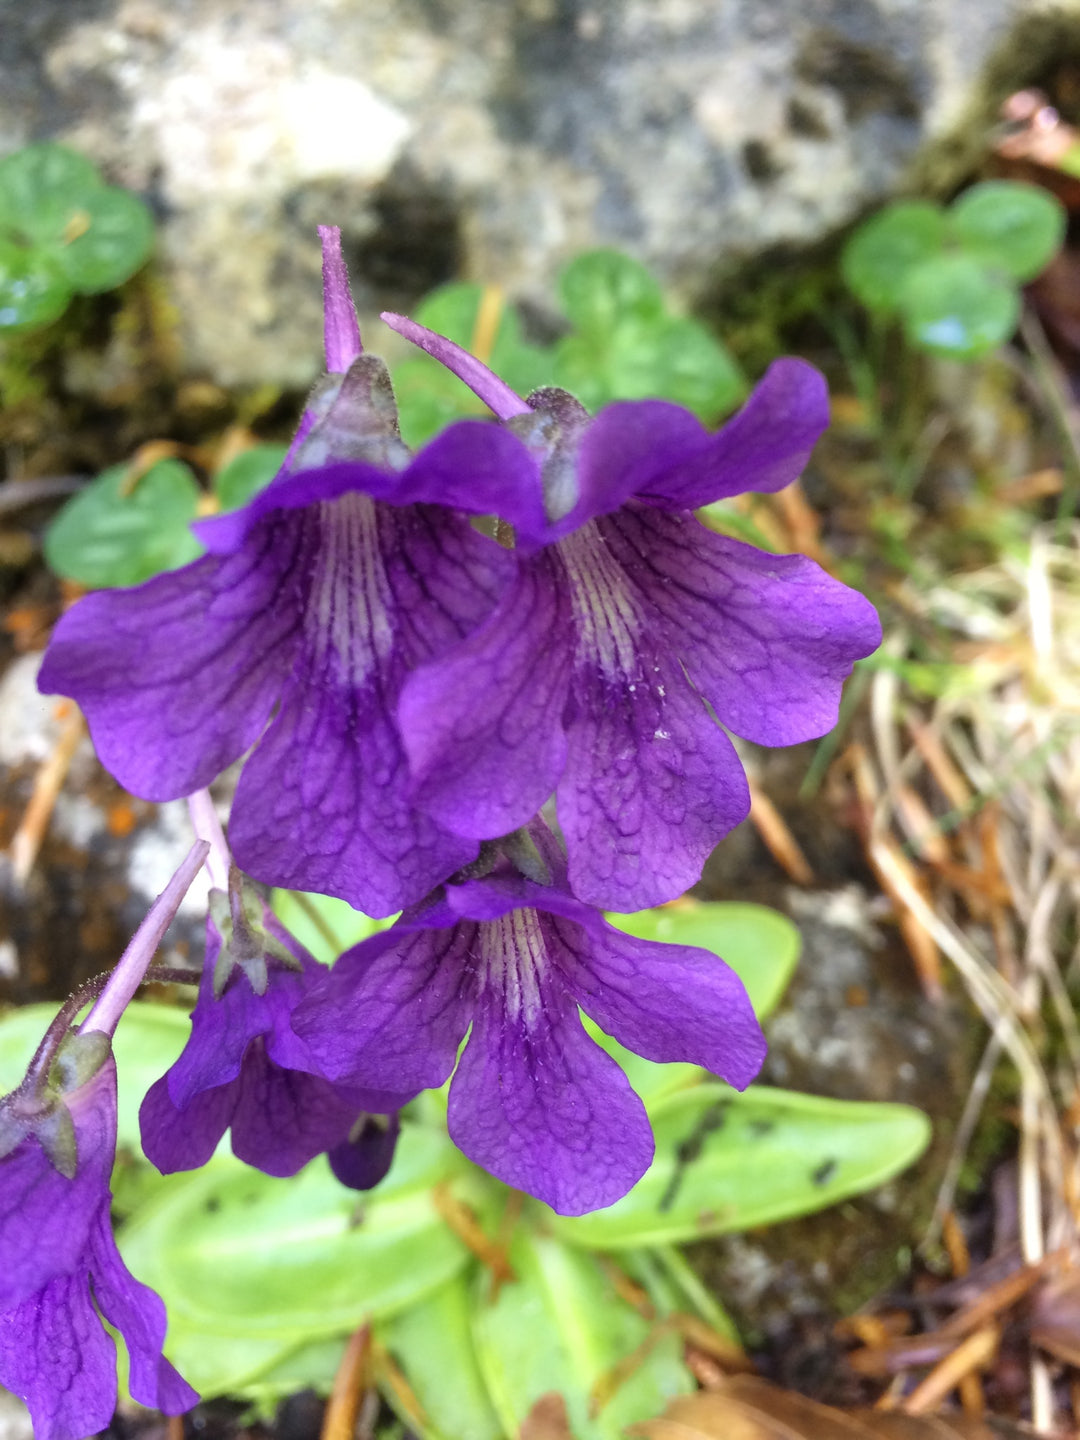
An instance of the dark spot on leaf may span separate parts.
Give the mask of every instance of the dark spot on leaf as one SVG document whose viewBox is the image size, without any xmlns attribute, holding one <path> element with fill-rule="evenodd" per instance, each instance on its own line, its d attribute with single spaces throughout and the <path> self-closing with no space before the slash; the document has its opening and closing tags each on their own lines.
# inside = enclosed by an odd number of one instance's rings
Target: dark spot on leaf
<svg viewBox="0 0 1080 1440">
<path fill-rule="evenodd" d="M 700 1117 L 687 1137 L 675 1147 L 675 1168 L 670 1181 L 657 1207 L 662 1212 L 669 1210 L 674 1203 L 687 1166 L 700 1158 L 705 1142 L 709 1134 L 719 1131 L 726 1121 L 726 1113 L 731 1103 L 730 1098 L 724 1098 L 708 1108 Z"/>
<path fill-rule="evenodd" d="M 835 1176 L 838 1168 L 838 1162 L 834 1159 L 827 1159 L 812 1172 L 811 1177 L 813 1183 L 817 1186 L 822 1186 Z"/>
</svg>

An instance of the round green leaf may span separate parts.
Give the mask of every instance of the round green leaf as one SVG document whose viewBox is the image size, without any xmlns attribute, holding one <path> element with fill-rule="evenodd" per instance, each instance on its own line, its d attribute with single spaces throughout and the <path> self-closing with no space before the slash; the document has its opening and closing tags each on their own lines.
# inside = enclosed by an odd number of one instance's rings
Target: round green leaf
<svg viewBox="0 0 1080 1440">
<path fill-rule="evenodd" d="M 153 242 L 153 221 L 145 204 L 130 192 L 112 187 L 103 187 L 83 197 L 73 209 L 58 247 L 53 252 L 73 288 L 81 294 L 101 293 L 115 288 L 129 278 L 148 258 Z"/>
<path fill-rule="evenodd" d="M 141 1155 L 138 1111 L 147 1090 L 175 1062 L 186 1043 L 190 1030 L 188 1014 L 179 1008 L 134 1001 L 127 1008 L 113 1040 L 113 1052 L 117 1067 L 118 1091 L 118 1144 Z M 0 1096 L 19 1085 L 39 1042 L 60 1008 L 54 1004 L 35 1004 L 10 1012 L 0 1020 Z"/>
<path fill-rule="evenodd" d="M 622 1440 L 629 1426 L 657 1415 L 672 1396 L 689 1393 L 695 1385 L 681 1358 L 681 1343 L 675 1334 L 652 1335 L 650 1323 L 618 1296 L 611 1275 L 593 1258 L 520 1226 L 509 1254 L 518 1280 L 503 1286 L 494 1304 L 487 1302 L 488 1278 L 479 1279 L 473 1311 L 473 1330 L 478 1360 L 492 1403 L 508 1435 L 517 1435 L 529 1410 L 541 1396 L 555 1390 L 565 1398 L 574 1440 Z M 636 1352 L 636 1363 L 596 1414 L 591 1402 L 595 1385 Z"/>
<path fill-rule="evenodd" d="M 632 914 L 607 914 L 607 921 L 622 931 L 646 940 L 704 948 L 722 959 L 741 977 L 758 1018 L 763 1020 L 776 1007 L 793 974 L 801 949 L 801 934 L 795 925 L 785 916 L 768 907 L 750 902 L 701 902 L 689 900 Z"/>
<path fill-rule="evenodd" d="M 470 1327 L 472 1305 L 469 1285 L 464 1272 L 416 1305 L 379 1324 L 376 1334 L 397 1362 L 423 1412 L 422 1418 L 411 1406 L 406 1411 L 400 1393 L 388 1386 L 384 1392 L 389 1403 L 397 1409 L 403 1422 L 425 1440 L 502 1440 L 504 1432 L 490 1403 L 474 1349 Z"/>
<path fill-rule="evenodd" d="M 1013 284 L 998 277 L 978 260 L 966 255 L 947 255 L 926 262 L 909 273 L 901 297 L 901 312 L 906 332 L 913 343 L 930 352 L 955 359 L 973 359 L 989 352 L 1014 334 L 1019 315 L 1019 299 Z"/>
<path fill-rule="evenodd" d="M 54 263 L 45 255 L 28 249 L 22 244 L 0 238 L 0 331 L 35 328 L 51 323 L 65 311 L 71 299 L 71 287 Z"/>
<path fill-rule="evenodd" d="M 157 1201 L 141 1209 L 121 1231 L 120 1247 L 132 1271 L 159 1292 L 178 1323 L 239 1336 L 299 1341 L 348 1331 L 363 1321 L 405 1308 L 446 1282 L 468 1262 L 469 1252 L 445 1225 L 433 1200 L 432 1186 L 466 1169 L 444 1133 L 405 1122 L 390 1175 L 373 1191 L 361 1196 L 337 1183 L 324 1159 L 316 1160 L 291 1180 L 276 1180 L 224 1158 L 176 1185 L 164 1186 Z"/>
<path fill-rule="evenodd" d="M 940 207 L 924 201 L 908 201 L 889 205 L 859 226 L 847 241 L 841 256 L 841 273 L 849 288 L 867 309 L 888 315 L 898 309 L 909 272 L 943 251 L 947 228 L 945 217 Z"/>
<path fill-rule="evenodd" d="M 104 186 L 99 173 L 89 159 L 66 147 L 49 142 L 26 147 L 0 160 L 0 233 L 14 233 L 37 245 L 54 245 L 60 243 L 71 214 Z"/>
<path fill-rule="evenodd" d="M 630 317 L 648 320 L 662 317 L 665 309 L 662 291 L 658 281 L 643 265 L 615 249 L 597 249 L 578 256 L 565 267 L 558 278 L 558 294 L 565 313 L 579 331 L 589 335 L 607 335 L 620 320 Z"/>
<path fill-rule="evenodd" d="M 742 1095 L 721 1084 L 707 1083 L 669 1095 L 649 1108 L 656 1141 L 656 1160 L 629 1195 L 607 1209 L 576 1218 L 550 1216 L 552 1232 L 569 1243 L 599 1249 L 682 1243 L 709 1235 L 738 1232 L 813 1212 L 886 1182 L 918 1158 L 930 1140 L 930 1123 L 923 1113 L 906 1105 L 840 1101 L 763 1087 L 752 1087 Z"/>
<path fill-rule="evenodd" d="M 556 347 L 556 375 L 558 383 L 573 393 L 593 413 L 610 401 L 660 398 L 684 405 L 708 423 L 731 411 L 745 393 L 745 381 L 728 351 L 698 322 L 674 316 L 643 318 L 631 315 L 620 319 L 607 332 L 590 332 L 565 336 Z"/>
<path fill-rule="evenodd" d="M 91 587 L 133 586 L 163 571 L 186 564 L 200 555 L 202 548 L 188 527 L 196 514 L 200 492 L 189 468 L 176 460 L 168 459 L 158 462 L 132 486 L 128 466 L 116 466 L 104 472 L 66 503 L 45 533 L 44 550 L 47 561 L 56 573 Z"/>
<path fill-rule="evenodd" d="M 282 445 L 256 445 L 240 453 L 214 476 L 213 485 L 223 511 L 233 510 L 245 505 L 274 478 L 280 469 L 288 449 Z"/>
<path fill-rule="evenodd" d="M 1061 202 L 1048 191 L 1037 186 L 1004 180 L 982 182 L 968 189 L 954 202 L 949 214 L 953 234 L 966 251 L 985 264 L 1001 270 L 1020 282 L 1031 280 L 1043 269 L 1060 247 L 1064 239 L 1067 215 Z"/>
</svg>

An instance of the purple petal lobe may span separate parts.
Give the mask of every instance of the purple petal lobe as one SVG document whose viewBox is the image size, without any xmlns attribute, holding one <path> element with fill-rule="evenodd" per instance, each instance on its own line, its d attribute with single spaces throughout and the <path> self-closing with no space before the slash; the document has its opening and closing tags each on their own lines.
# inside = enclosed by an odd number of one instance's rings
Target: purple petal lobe
<svg viewBox="0 0 1080 1440">
<path fill-rule="evenodd" d="M 23 1400 L 31 1411 L 35 1440 L 81 1440 L 106 1429 L 112 1419 L 117 1399 L 116 1360 L 114 1343 L 105 1332 L 91 1300 L 86 1264 L 78 1271 L 56 1277 L 38 1293 L 13 1309 L 0 1309 L 0 1384 Z"/>
<path fill-rule="evenodd" d="M 554 581 L 547 557 L 521 563 L 518 576 L 490 618 L 450 654 L 413 673 L 404 685 L 398 716 L 415 783 L 415 799 L 444 826 L 464 836 L 495 837 L 524 824 L 551 794 L 564 764 L 566 747 L 562 724 L 570 675 L 571 634 L 569 597 Z"/>
<path fill-rule="evenodd" d="M 385 1177 L 391 1166 L 400 1128 L 397 1115 L 364 1115 L 347 1140 L 330 1151 L 328 1157 L 332 1171 L 341 1184 L 360 1191 L 371 1189 Z"/>
<path fill-rule="evenodd" d="M 490 369 L 457 344 L 403 316 L 390 312 L 383 312 L 380 317 L 388 326 L 428 353 L 464 382 L 501 419 L 528 412 L 529 406 Z"/>
<path fill-rule="evenodd" d="M 558 790 L 559 818 L 567 844 L 571 888 L 583 901 L 606 908 L 632 911 L 675 898 L 698 880 L 703 863 L 717 842 L 748 815 L 750 800 L 745 774 L 729 739 L 717 725 L 681 671 L 665 654 L 639 651 L 636 681 L 608 676 L 594 669 L 578 671 L 573 683 L 573 718 L 568 727 L 568 759 Z"/>
<path fill-rule="evenodd" d="M 197 1403 L 199 1396 L 179 1375 L 162 1353 L 166 1334 L 166 1308 L 158 1295 L 131 1275 L 119 1255 L 106 1211 L 99 1215 L 96 1233 L 92 1241 L 92 1277 L 95 1297 L 103 1315 L 123 1335 L 130 1357 L 129 1387 L 133 1398 L 140 1403 L 169 1415 L 181 1414 Z"/>
<path fill-rule="evenodd" d="M 598 522 L 614 561 L 631 576 L 653 612 L 652 633 L 684 666 L 692 682 L 714 708 L 721 722 L 742 737 L 764 745 L 788 745 L 821 736 L 836 724 L 841 688 L 855 660 L 870 654 L 880 642 L 880 624 L 873 606 L 861 595 L 831 577 L 814 562 L 802 556 L 775 556 L 707 530 L 690 515 L 668 514 L 633 504 Z"/>
<path fill-rule="evenodd" d="M 580 1214 L 609 1205 L 626 1193 L 652 1162 L 653 1142 L 647 1114 L 618 1065 L 585 1034 L 570 996 L 539 974 L 529 977 L 517 974 L 504 987 L 487 989 L 475 1013 L 472 1031 L 451 1085 L 447 1120 L 451 1138 L 469 1157 L 508 1184 L 531 1193 L 562 1214 Z M 520 911 L 506 921 L 529 925 L 537 926 L 535 912 Z M 512 973 L 521 959 L 507 952 L 505 964 Z"/>
<path fill-rule="evenodd" d="M 238 1081 L 196 1093 L 181 1107 L 174 1102 L 169 1091 L 170 1072 L 151 1086 L 141 1104 L 139 1114 L 142 1149 L 147 1158 L 164 1175 L 198 1168 L 208 1162 L 232 1120 L 240 1087 Z"/>
<path fill-rule="evenodd" d="M 237 1158 L 273 1176 L 288 1176 L 295 1173 L 317 1155 L 344 1142 L 356 1117 L 356 1108 L 342 1099 L 331 1084 L 319 1076 L 277 1066 L 268 1057 L 261 1037 L 249 1046 L 239 1084 L 239 1092 L 232 1120 L 232 1149 Z"/>
<path fill-rule="evenodd" d="M 477 927 L 466 923 L 447 928 L 412 930 L 405 924 L 365 941 L 344 954 L 327 977 L 294 1012 L 294 1026 L 331 1079 L 377 1089 L 412 1092 L 441 1085 L 453 1070 L 459 1045 L 468 1028 L 473 1003 L 472 956 Z"/>
<path fill-rule="evenodd" d="M 698 456 L 713 439 L 695 415 L 681 406 L 662 400 L 618 401 L 601 410 L 583 434 L 578 452 L 579 502 L 560 528 L 567 532 L 593 518 L 617 510 L 632 496 L 650 494 L 668 473 L 679 456 Z"/>
<path fill-rule="evenodd" d="M 540 467 L 521 440 L 507 430 L 479 420 L 463 420 L 446 428 L 420 451 L 402 477 L 393 502 L 437 503 L 476 515 L 496 515 L 526 535 L 542 534 L 547 529 Z"/>
<path fill-rule="evenodd" d="M 741 1090 L 755 1078 L 765 1057 L 766 1043 L 741 980 L 729 966 L 707 951 L 691 947 L 645 941 L 617 931 L 583 905 L 577 918 L 552 920 L 560 945 L 560 962 L 565 982 L 579 1005 L 600 1027 L 639 1056 L 661 1063 L 681 1061 L 702 1065 Z"/>
<path fill-rule="evenodd" d="M 322 243 L 323 261 L 324 327 L 326 366 L 331 373 L 344 373 L 352 362 L 362 351 L 360 332 L 341 248 L 341 236 L 339 227 L 319 226 L 318 231 Z"/>
<path fill-rule="evenodd" d="M 714 435 L 683 451 L 673 443 L 666 467 L 658 468 L 635 489 L 637 499 L 668 509 L 691 509 L 748 491 L 776 492 L 795 480 L 806 465 L 812 449 L 829 422 L 828 392 L 824 379 L 814 367 L 796 358 L 775 360 L 740 412 Z M 615 406 L 598 418 L 605 428 L 589 440 L 596 454 L 616 418 L 608 419 Z M 657 451 L 674 438 L 666 427 Z"/>
<path fill-rule="evenodd" d="M 62 693 L 75 699 L 84 711 L 100 759 L 123 786 L 146 799 L 175 799 L 205 786 L 259 738 L 292 662 L 299 633 L 299 611 L 284 577 L 300 560 L 297 531 L 267 524 L 244 552 L 226 558 L 206 557 L 178 571 L 163 574 L 134 589 L 98 592 L 81 599 L 58 623 L 37 682 L 44 693 Z"/>
</svg>

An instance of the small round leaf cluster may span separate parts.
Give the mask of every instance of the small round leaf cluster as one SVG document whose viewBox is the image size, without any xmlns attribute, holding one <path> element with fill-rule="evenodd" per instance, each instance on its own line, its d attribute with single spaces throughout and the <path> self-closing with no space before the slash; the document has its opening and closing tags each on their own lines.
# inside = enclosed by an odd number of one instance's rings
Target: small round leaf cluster
<svg viewBox="0 0 1080 1440">
<path fill-rule="evenodd" d="M 1032 280 L 1046 267 L 1063 242 L 1066 215 L 1059 201 L 1043 189 L 1012 181 L 985 181 L 963 192 L 947 209 L 925 200 L 891 203 L 857 228 L 847 243 L 841 259 L 842 275 L 853 294 L 875 317 L 899 319 L 910 342 L 921 349 L 953 359 L 972 360 L 987 353 L 1013 335 L 1019 316 L 1018 285 Z"/>
<path fill-rule="evenodd" d="M 35 329 L 59 319 L 75 294 L 90 295 L 114 290 L 140 268 L 150 254 L 153 238 L 152 217 L 143 202 L 126 190 L 106 185 L 96 167 L 79 153 L 57 144 L 43 143 L 24 148 L 0 161 L 0 331 Z"/>
</svg>

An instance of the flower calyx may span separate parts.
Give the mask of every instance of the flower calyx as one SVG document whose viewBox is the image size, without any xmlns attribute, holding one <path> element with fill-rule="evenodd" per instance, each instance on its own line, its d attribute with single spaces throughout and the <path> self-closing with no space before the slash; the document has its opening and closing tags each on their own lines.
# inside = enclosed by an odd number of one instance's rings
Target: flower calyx
<svg viewBox="0 0 1080 1440">
<path fill-rule="evenodd" d="M 266 926 L 264 903 L 253 885 L 235 865 L 230 865 L 228 892 L 212 888 L 209 895 L 210 916 L 223 941 L 214 967 L 213 990 L 215 998 L 221 999 L 235 968 L 239 967 L 247 977 L 255 994 L 265 995 L 269 982 L 268 961 L 272 959 L 292 970 L 300 971 L 300 962 Z"/>
<path fill-rule="evenodd" d="M 388 369 L 380 358 L 366 353 L 357 357 L 344 375 L 327 374 L 316 384 L 307 403 L 307 410 L 316 416 L 314 425 L 296 453 L 292 471 L 308 470 L 344 461 L 358 461 L 395 471 L 403 470 L 411 457 L 408 449 L 401 440 L 396 402 Z"/>
<path fill-rule="evenodd" d="M 78 1162 L 75 1126 L 69 1106 L 69 1098 L 96 1076 L 111 1054 L 111 1038 L 102 1031 L 75 1032 L 64 1030 L 47 1035 L 20 1087 L 0 1100 L 0 1159 L 11 1153 L 30 1135 L 35 1136 L 54 1168 L 67 1179 L 74 1179 Z"/>
</svg>

